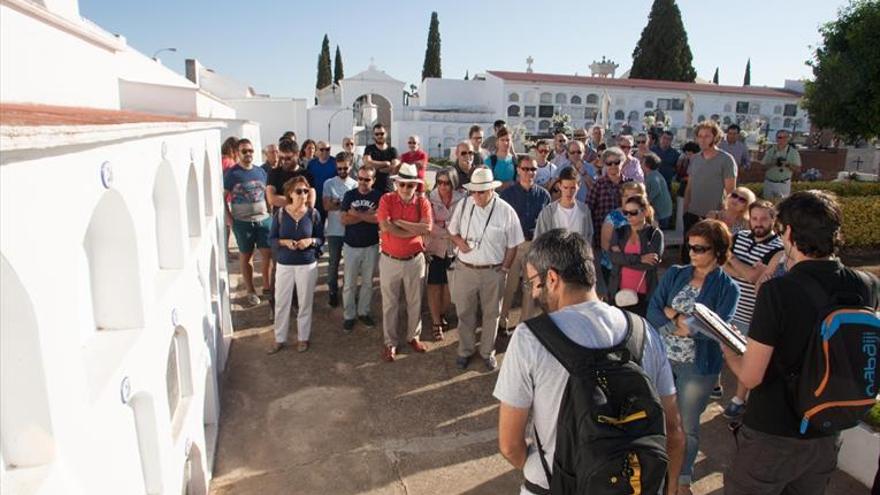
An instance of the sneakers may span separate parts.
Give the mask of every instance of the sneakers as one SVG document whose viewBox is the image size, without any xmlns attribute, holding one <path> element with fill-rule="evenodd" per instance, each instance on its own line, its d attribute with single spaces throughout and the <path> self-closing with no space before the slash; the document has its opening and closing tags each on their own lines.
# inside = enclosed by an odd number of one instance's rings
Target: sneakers
<svg viewBox="0 0 880 495">
<path fill-rule="evenodd" d="M 267 355 L 272 355 L 277 353 L 282 350 L 286 347 L 285 343 L 279 342 L 275 342 L 267 351 Z"/>
<path fill-rule="evenodd" d="M 353 319 L 347 319 L 349 320 L 344 320 L 343 325 L 343 332 L 347 334 L 351 334 L 353 330 L 355 325 L 355 320 Z"/>
<path fill-rule="evenodd" d="M 410 341 L 409 340 L 409 344 L 414 351 L 420 353 L 424 353 L 428 351 L 427 346 L 418 339 L 414 339 Z"/>
<path fill-rule="evenodd" d="M 260 304 L 261 301 L 259 297 L 254 293 L 248 293 L 247 297 L 246 298 L 247 303 L 251 306 L 255 306 Z"/>
<path fill-rule="evenodd" d="M 709 397 L 713 400 L 718 400 L 722 399 L 723 395 L 723 387 L 719 385 L 715 387 Z"/>
<path fill-rule="evenodd" d="M 744 412 L 746 408 L 746 403 L 738 403 L 731 400 L 731 401 L 724 410 L 722 414 L 726 419 L 731 420 L 735 419 L 741 416 Z"/>
<path fill-rule="evenodd" d="M 330 293 L 329 296 L 329 300 L 328 302 L 329 306 L 335 308 L 339 306 L 339 301 L 338 294 L 336 293 Z"/>
<path fill-rule="evenodd" d="M 396 350 L 395 346 L 387 346 L 387 345 L 383 347 L 382 355 L 382 359 L 387 362 L 392 362 L 395 360 Z"/>
<path fill-rule="evenodd" d="M 497 361 L 494 355 L 492 356 L 487 357 L 489 358 L 484 358 L 484 363 L 488 371 L 494 371 L 497 367 Z"/>
<path fill-rule="evenodd" d="M 375 327 L 375 323 L 371 316 L 369 315 L 363 315 L 358 317 L 359 321 L 369 328 L 371 328 Z"/>
<path fill-rule="evenodd" d="M 471 358 L 470 356 L 458 356 L 456 359 L 456 365 L 459 369 L 463 371 L 467 369 Z"/>
</svg>

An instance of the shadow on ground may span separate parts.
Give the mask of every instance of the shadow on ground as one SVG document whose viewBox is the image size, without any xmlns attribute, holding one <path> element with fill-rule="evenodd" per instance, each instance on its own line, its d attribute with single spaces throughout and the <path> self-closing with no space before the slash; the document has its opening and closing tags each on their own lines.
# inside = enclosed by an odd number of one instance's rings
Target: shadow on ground
<svg viewBox="0 0 880 495">
<path fill-rule="evenodd" d="M 497 452 L 497 402 L 491 395 L 497 374 L 486 372 L 479 361 L 463 374 L 455 366 L 457 332 L 453 329 L 442 342 L 432 342 L 427 324 L 423 336 L 430 350 L 421 356 L 404 349 L 395 364 L 381 362 L 382 327 L 369 329 L 359 324 L 350 336 L 341 332 L 342 309 L 328 307 L 323 262 L 315 300 L 315 312 L 310 351 L 301 354 L 290 348 L 270 357 L 264 353 L 272 341 L 271 320 L 266 302 L 251 308 L 244 307 L 244 292 L 238 285 L 237 262 L 229 262 L 235 336 L 223 381 L 220 432 L 211 491 L 215 495 L 334 494 L 516 494 L 522 478 Z M 695 494 L 722 494 L 722 474 L 734 449 L 733 440 L 720 413 L 722 407 L 713 403 L 704 415 L 703 448 L 696 469 Z M 841 473 L 836 473 L 827 494 L 865 494 L 868 490 Z M 378 289 L 374 298 L 374 314 L 380 325 Z M 729 376 L 725 377 L 725 390 L 734 389 Z"/>
</svg>

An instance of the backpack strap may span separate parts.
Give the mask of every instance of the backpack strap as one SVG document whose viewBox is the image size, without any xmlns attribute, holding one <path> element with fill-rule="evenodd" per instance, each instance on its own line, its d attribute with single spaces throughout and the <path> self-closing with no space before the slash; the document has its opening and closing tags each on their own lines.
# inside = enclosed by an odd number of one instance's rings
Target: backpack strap
<svg viewBox="0 0 880 495">
<path fill-rule="evenodd" d="M 627 334 L 622 343 L 618 345 L 624 346 L 629 352 L 631 360 L 641 367 L 647 340 L 646 337 L 646 331 L 645 320 L 641 317 L 629 311 L 621 309 L 627 320 Z"/>
<path fill-rule="evenodd" d="M 491 154 L 490 157 L 491 170 L 493 174 L 493 177 L 495 174 L 495 169 L 497 165 L 498 161 L 498 157 L 497 154 Z"/>
<path fill-rule="evenodd" d="M 526 321 L 525 323 L 539 341 L 566 369 L 571 374 L 578 375 L 584 368 L 585 364 L 592 365 L 594 361 L 592 350 L 581 346 L 571 340 L 558 328 L 549 315 L 541 314 Z"/>
</svg>

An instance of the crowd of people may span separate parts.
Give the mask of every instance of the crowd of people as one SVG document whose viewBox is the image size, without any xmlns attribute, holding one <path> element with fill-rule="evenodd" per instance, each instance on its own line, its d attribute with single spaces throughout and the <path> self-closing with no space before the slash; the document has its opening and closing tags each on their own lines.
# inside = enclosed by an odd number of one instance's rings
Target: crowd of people
<svg viewBox="0 0 880 495">
<path fill-rule="evenodd" d="M 551 362 L 526 322 L 543 312 L 570 340 L 585 348 L 616 346 L 627 335 L 623 308 L 645 319 L 648 329 L 642 365 L 660 398 L 666 418 L 669 480 L 666 493 L 689 494 L 699 444 L 700 416 L 712 399 L 721 399 L 720 372 L 726 361 L 740 381 L 723 414 L 742 423 L 739 450 L 727 482 L 727 493 L 777 493 L 776 489 L 821 482 L 836 451 L 827 435 L 816 435 L 807 443 L 788 442 L 797 419 L 773 411 L 781 404 L 782 370 L 797 363 L 798 326 L 780 315 L 788 305 L 800 304 L 786 272 L 814 273 L 827 287 L 850 286 L 863 297 L 865 306 L 877 308 L 877 280 L 861 283 L 834 256 L 841 222 L 839 206 L 832 195 L 815 191 L 789 195 L 791 180 L 801 163 L 784 130 L 762 161 L 768 166 L 763 199 L 736 183 L 739 170 L 750 168 L 749 155 L 735 123 L 724 132 L 714 120 L 695 125 L 695 141 L 673 148 L 673 133 L 661 130 L 609 138 L 599 126 L 539 141 L 518 155 L 505 122 L 497 121 L 488 139 L 476 124 L 454 149 L 450 166 L 431 166 L 418 136 L 408 136 L 406 153 L 398 154 L 383 123 L 372 126 L 372 142 L 358 155 L 351 137 L 334 156 L 329 142 L 303 140 L 302 145 L 291 131 L 263 149 L 264 164 L 256 165 L 250 140 L 230 138 L 222 145 L 227 222 L 237 242 L 247 303 L 257 305 L 261 300 L 253 284 L 253 250 L 262 257 L 263 293 L 274 309 L 274 341 L 268 352 L 274 354 L 286 348 L 292 311 L 296 313 L 297 351 L 308 351 L 319 258 L 328 251 L 327 305 L 342 306 L 341 332 L 352 333 L 358 325 L 372 329 L 373 278 L 377 269 L 381 294 L 382 360 L 393 363 L 402 344 L 419 354 L 428 350 L 422 339 L 422 296 L 426 293 L 433 341 L 444 340 L 453 306 L 458 333 L 457 367 L 465 371 L 477 356 L 489 372 L 497 368 L 496 339 L 500 332 L 511 339 L 494 394 L 501 402 L 499 437 L 502 453 L 526 475 L 525 493 L 546 493 L 551 484 L 545 461 L 552 456 L 560 398 L 568 375 L 559 362 Z M 698 302 L 750 337 L 748 351 L 739 357 L 692 328 L 691 317 Z M 676 190 L 681 200 L 683 231 L 679 263 L 660 269 L 668 256 L 664 231 L 674 227 Z M 770 482 L 748 454 L 768 444 L 778 449 Z M 529 445 L 528 417 L 544 442 L 541 450 Z M 800 460 L 797 469 L 783 462 L 788 455 Z M 809 309 L 793 320 L 809 321 Z M 520 306 L 517 323 L 512 315 L 515 303 Z M 338 267 L 344 259 L 341 289 Z M 822 493 L 817 488 L 795 493 Z"/>
</svg>

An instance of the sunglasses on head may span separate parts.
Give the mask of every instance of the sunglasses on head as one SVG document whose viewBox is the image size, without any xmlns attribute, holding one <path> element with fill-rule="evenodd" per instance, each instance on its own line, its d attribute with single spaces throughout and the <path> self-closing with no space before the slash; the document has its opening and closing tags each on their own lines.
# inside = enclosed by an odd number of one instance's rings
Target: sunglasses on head
<svg viewBox="0 0 880 495">
<path fill-rule="evenodd" d="M 689 251 L 690 251 L 696 254 L 703 254 L 711 251 L 713 249 L 712 248 L 708 246 L 696 245 L 689 245 Z"/>
<path fill-rule="evenodd" d="M 641 212 L 641 210 L 624 210 L 626 209 L 622 210 L 622 214 L 627 217 L 636 216 L 638 216 Z"/>
</svg>

